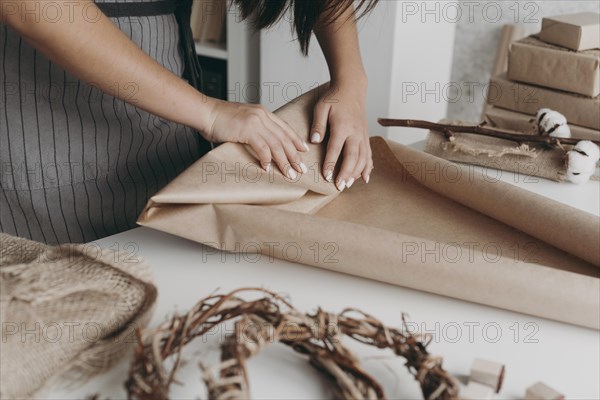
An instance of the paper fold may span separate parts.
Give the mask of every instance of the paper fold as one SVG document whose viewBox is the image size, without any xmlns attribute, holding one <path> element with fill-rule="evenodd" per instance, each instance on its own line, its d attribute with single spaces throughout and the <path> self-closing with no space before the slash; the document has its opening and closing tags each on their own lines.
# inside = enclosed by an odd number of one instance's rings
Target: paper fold
<svg viewBox="0 0 600 400">
<path fill-rule="evenodd" d="M 257 163 L 243 145 L 223 144 L 197 163 L 151 199 L 138 223 L 225 250 L 257 253 L 448 296 L 600 329 L 600 253 L 600 228 L 597 217 L 502 182 L 488 182 L 484 176 L 474 174 L 465 167 L 379 138 L 371 138 L 375 167 L 369 185 L 359 182 L 341 194 L 319 174 L 324 149 L 314 145 L 305 157 L 315 172 L 304 175 L 297 183 L 287 180 L 277 171 L 271 178 L 228 180 L 216 173 L 201 179 L 209 163 L 223 162 L 229 172 L 235 164 Z M 308 138 L 314 92 L 310 92 L 276 112 L 303 138 Z"/>
</svg>

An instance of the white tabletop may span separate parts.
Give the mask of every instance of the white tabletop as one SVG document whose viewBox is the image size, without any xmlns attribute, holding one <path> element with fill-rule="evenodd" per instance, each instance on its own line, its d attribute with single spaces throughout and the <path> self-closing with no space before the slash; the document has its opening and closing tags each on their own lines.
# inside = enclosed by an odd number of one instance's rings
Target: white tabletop
<svg viewBox="0 0 600 400">
<path fill-rule="evenodd" d="M 596 331 L 364 279 L 265 257 L 256 262 L 248 257 L 218 251 L 190 241 L 145 228 L 139 228 L 97 241 L 101 245 L 115 249 L 132 250 L 144 257 L 152 267 L 159 292 L 159 299 L 151 326 L 155 326 L 178 309 L 182 313 L 201 298 L 217 291 L 224 292 L 245 286 L 264 287 L 287 295 L 299 310 L 314 311 L 318 306 L 336 313 L 349 306 L 360 308 L 379 318 L 388 325 L 401 326 L 401 312 L 409 313 L 411 326 L 435 335 L 428 351 L 444 357 L 444 367 L 457 377 L 468 375 L 473 358 L 479 357 L 505 363 L 507 372 L 503 388 L 497 398 L 508 399 L 523 398 L 526 387 L 541 380 L 572 399 L 600 399 L 600 334 Z M 249 362 L 249 370 L 252 396 L 256 399 L 318 399 L 331 397 L 326 386 L 304 359 L 277 343 Z M 351 345 L 361 358 L 366 369 L 380 380 L 389 398 L 421 398 L 418 385 L 406 371 L 401 358 L 392 357 L 390 352 L 380 351 L 359 345 Z M 600 184 L 594 181 L 582 186 L 563 184 L 501 172 L 489 171 L 488 174 L 600 216 Z M 178 377 L 186 386 L 173 387 L 172 398 L 181 399 L 207 398 L 200 380 L 199 359 L 216 360 L 219 335 L 213 335 L 203 343 L 197 343 L 187 354 L 188 365 Z M 127 377 L 128 360 L 124 360 L 116 367 L 79 388 L 59 389 L 44 394 L 44 398 L 73 399 L 94 393 L 113 399 L 125 398 L 123 383 Z"/>
</svg>

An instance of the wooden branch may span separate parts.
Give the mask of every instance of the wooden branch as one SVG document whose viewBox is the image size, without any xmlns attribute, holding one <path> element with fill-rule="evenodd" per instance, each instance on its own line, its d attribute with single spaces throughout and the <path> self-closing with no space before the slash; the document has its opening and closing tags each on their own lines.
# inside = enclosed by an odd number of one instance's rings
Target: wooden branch
<svg viewBox="0 0 600 400">
<path fill-rule="evenodd" d="M 409 127 L 432 130 L 444 133 L 450 140 L 454 133 L 465 133 L 491 137 L 513 141 L 519 143 L 535 143 L 544 144 L 552 146 L 569 145 L 575 145 L 582 139 L 568 138 L 558 138 L 547 136 L 525 134 L 514 131 L 500 129 L 485 126 L 485 122 L 479 125 L 461 125 L 436 123 L 422 120 L 400 119 L 391 119 L 379 118 L 378 122 L 381 126 L 390 127 Z M 600 141 L 591 141 L 600 146 Z"/>
</svg>

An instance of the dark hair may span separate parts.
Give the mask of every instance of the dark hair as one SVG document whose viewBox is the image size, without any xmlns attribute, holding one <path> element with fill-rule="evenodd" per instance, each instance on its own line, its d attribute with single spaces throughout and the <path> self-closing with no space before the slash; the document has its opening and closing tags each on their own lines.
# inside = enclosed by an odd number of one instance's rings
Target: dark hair
<svg viewBox="0 0 600 400">
<path fill-rule="evenodd" d="M 257 30 L 272 26 L 282 18 L 289 9 L 293 9 L 293 23 L 295 32 L 300 44 L 301 52 L 307 55 L 312 32 L 318 25 L 331 23 L 348 9 L 354 5 L 354 0 L 233 0 L 233 3 L 239 6 L 242 18 L 250 20 Z M 355 11 L 357 20 L 372 10 L 379 0 L 358 0 Z"/>
</svg>

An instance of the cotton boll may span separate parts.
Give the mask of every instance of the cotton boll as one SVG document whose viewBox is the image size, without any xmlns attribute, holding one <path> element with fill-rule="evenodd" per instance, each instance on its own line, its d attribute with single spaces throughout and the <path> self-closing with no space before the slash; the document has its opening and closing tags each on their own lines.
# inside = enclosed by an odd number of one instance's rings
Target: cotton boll
<svg viewBox="0 0 600 400">
<path fill-rule="evenodd" d="M 573 151 L 580 152 L 578 153 L 583 153 L 593 160 L 595 164 L 600 158 L 600 148 L 594 143 L 590 141 L 584 140 L 585 141 L 580 141 L 574 146 Z"/>
<path fill-rule="evenodd" d="M 538 122 L 541 126 L 545 128 L 545 132 L 549 130 L 555 125 L 563 125 L 567 124 L 567 120 L 565 116 L 558 112 L 548 109 L 538 117 Z"/>
<path fill-rule="evenodd" d="M 536 120 L 539 125 L 539 121 L 549 112 L 550 112 L 554 111 L 548 108 L 542 108 L 538 110 L 536 114 Z"/>
<path fill-rule="evenodd" d="M 582 174 L 577 174 L 577 175 L 567 172 L 566 179 L 571 182 L 575 184 L 581 185 L 589 181 L 592 175 L 592 173 Z"/>
<path fill-rule="evenodd" d="M 573 150 L 568 152 L 567 153 L 567 175 L 566 173 L 567 180 L 577 184 L 581 184 L 587 182 L 595 171 L 596 160 L 593 159 L 587 155 L 582 154 Z"/>
<path fill-rule="evenodd" d="M 538 132 L 542 135 L 549 135 L 554 137 L 565 138 L 571 137 L 570 129 L 567 124 L 567 120 L 565 116 L 558 112 L 547 108 L 541 108 L 536 115 L 536 121 Z"/>
<path fill-rule="evenodd" d="M 571 131 L 569 126 L 567 125 L 560 125 L 549 134 L 549 136 L 553 137 L 562 138 L 570 138 L 571 136 Z"/>
<path fill-rule="evenodd" d="M 581 173 L 585 173 L 594 172 L 595 168 L 596 160 L 595 160 L 588 156 L 572 150 L 572 151 L 567 152 L 568 168 L 572 171 Z"/>
</svg>

